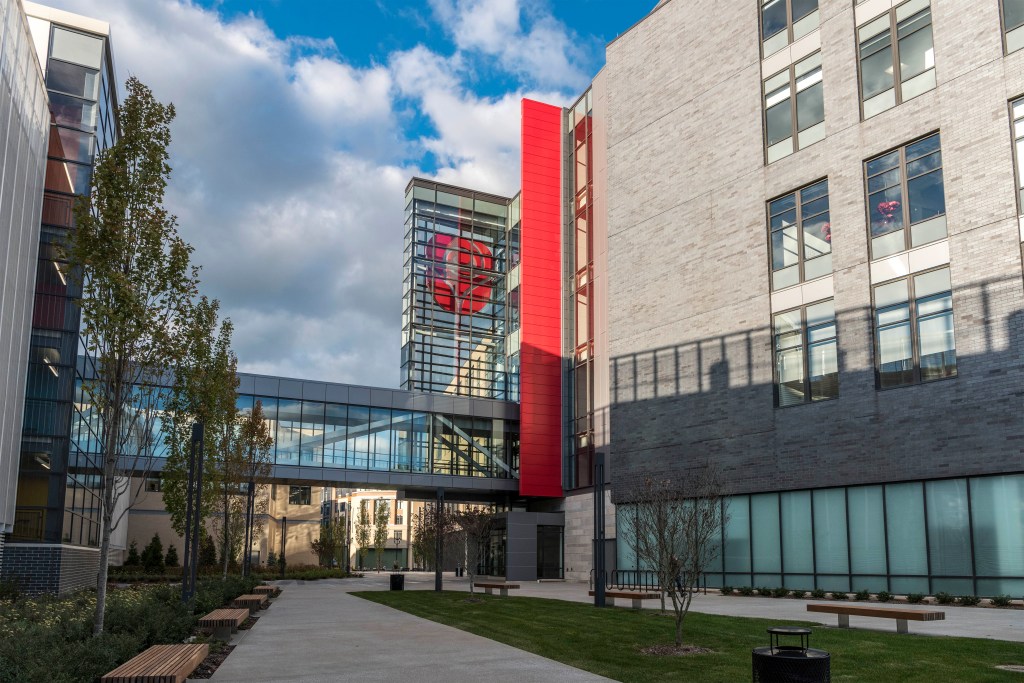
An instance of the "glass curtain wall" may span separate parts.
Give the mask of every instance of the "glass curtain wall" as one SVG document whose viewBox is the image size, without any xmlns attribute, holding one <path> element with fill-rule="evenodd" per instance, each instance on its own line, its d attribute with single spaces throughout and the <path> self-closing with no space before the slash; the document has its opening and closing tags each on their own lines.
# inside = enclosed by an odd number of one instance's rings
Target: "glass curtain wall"
<svg viewBox="0 0 1024 683">
<path fill-rule="evenodd" d="M 11 539 L 98 546 L 100 523 L 100 493 L 98 424 L 81 394 L 76 362 L 79 351 L 79 313 L 73 299 L 79 295 L 59 250 L 73 226 L 72 207 L 77 196 L 89 193 L 95 153 L 113 144 L 117 137 L 115 86 L 109 71 L 109 47 L 105 37 L 40 21 L 49 33 L 34 39 L 47 42 L 46 84 L 50 103 L 50 126 L 31 339 L 15 525 Z M 76 448 L 70 449 L 69 433 Z"/>
<path fill-rule="evenodd" d="M 571 263 L 572 285 L 569 289 L 571 332 L 569 336 L 571 346 L 568 350 L 572 361 L 568 379 L 570 422 L 567 432 L 571 437 L 566 475 L 566 488 L 578 488 L 593 485 L 594 427 L 593 423 L 594 407 L 593 392 L 594 370 L 593 279 L 594 263 L 591 233 L 593 225 L 593 148 L 592 95 L 589 89 L 566 115 L 569 119 L 567 149 L 573 150 L 569 166 L 573 199 L 571 219 L 571 231 L 574 259 Z"/>
<path fill-rule="evenodd" d="M 506 399 L 506 361 L 504 347 L 506 328 L 505 275 L 507 271 L 507 241 L 508 199 L 415 179 L 407 194 L 403 302 L 402 383 L 403 389 L 499 399 Z"/>
<path fill-rule="evenodd" d="M 885 590 L 898 594 L 947 592 L 956 595 L 1024 595 L 1024 474 L 1005 475 L 731 496 L 725 502 L 728 519 L 720 540 L 723 551 L 708 570 L 707 584 L 834 591 Z M 635 559 L 628 556 L 628 543 L 619 543 L 619 567 L 636 568 Z M 623 525 L 616 534 L 622 540 L 629 531 Z M 616 517 L 624 525 L 625 513 Z"/>
</svg>

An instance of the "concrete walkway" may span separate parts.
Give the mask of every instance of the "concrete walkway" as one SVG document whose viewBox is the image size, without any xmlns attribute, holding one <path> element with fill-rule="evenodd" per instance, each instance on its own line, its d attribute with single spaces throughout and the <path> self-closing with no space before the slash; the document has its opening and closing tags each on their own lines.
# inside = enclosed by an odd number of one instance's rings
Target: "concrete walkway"
<svg viewBox="0 0 1024 683">
<path fill-rule="evenodd" d="M 367 575 L 365 579 L 306 582 L 281 581 L 282 595 L 263 613 L 253 629 L 241 631 L 232 642 L 238 646 L 212 676 L 214 682 L 356 681 L 369 682 L 408 681 L 418 683 L 477 683 L 487 681 L 535 683 L 562 682 L 593 682 L 610 680 L 521 650 L 348 595 L 349 590 L 387 590 L 387 573 Z M 410 575 L 410 588 L 426 587 L 426 579 Z"/>
</svg>

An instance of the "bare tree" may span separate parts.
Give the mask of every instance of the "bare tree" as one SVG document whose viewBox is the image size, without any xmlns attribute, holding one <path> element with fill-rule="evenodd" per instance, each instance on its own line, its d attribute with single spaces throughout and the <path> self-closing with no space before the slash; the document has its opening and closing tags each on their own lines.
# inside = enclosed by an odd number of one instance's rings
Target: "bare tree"
<svg viewBox="0 0 1024 683">
<path fill-rule="evenodd" d="M 631 503 L 620 508 L 628 529 L 626 543 L 636 556 L 638 566 L 648 566 L 657 576 L 662 594 L 662 610 L 665 611 L 665 595 L 670 597 L 675 619 L 675 645 L 681 646 L 683 624 L 700 578 L 720 552 L 721 531 L 728 518 L 726 502 L 723 497 L 721 475 L 715 466 L 707 464 L 682 481 L 648 479 L 631 493 Z"/>
<path fill-rule="evenodd" d="M 461 531 L 462 537 L 465 543 L 465 565 L 470 584 L 470 593 L 474 592 L 474 577 L 478 566 L 483 556 L 484 549 L 489 537 L 493 521 L 493 511 L 483 508 L 468 508 L 455 511 L 454 516 L 455 523 Z"/>
</svg>

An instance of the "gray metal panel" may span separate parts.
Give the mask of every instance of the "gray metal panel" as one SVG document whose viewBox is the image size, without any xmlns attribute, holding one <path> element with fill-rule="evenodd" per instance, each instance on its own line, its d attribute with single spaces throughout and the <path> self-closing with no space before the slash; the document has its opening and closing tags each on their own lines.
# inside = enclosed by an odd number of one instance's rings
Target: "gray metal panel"
<svg viewBox="0 0 1024 683">
<path fill-rule="evenodd" d="M 343 403 L 349 403 L 350 388 L 348 385 L 328 384 L 326 387 L 326 400 L 330 402 Z"/>
<path fill-rule="evenodd" d="M 475 417 L 481 417 L 492 418 L 494 407 L 493 402 L 489 401 L 475 400 L 470 400 L 470 414 Z"/>
<path fill-rule="evenodd" d="M 314 382 L 306 381 L 302 383 L 302 397 L 304 400 L 321 401 L 326 401 L 326 384 L 319 382 Z"/>
<path fill-rule="evenodd" d="M 349 403 L 355 405 L 371 405 L 371 392 L 369 388 L 365 387 L 349 386 Z"/>
<path fill-rule="evenodd" d="M 259 395 L 278 397 L 279 393 L 279 378 L 256 376 L 255 379 L 254 393 Z"/>
<path fill-rule="evenodd" d="M 376 407 L 383 407 L 392 408 L 392 397 L 393 391 L 386 389 L 370 388 L 370 405 Z"/>
<path fill-rule="evenodd" d="M 301 399 L 303 397 L 302 388 L 302 382 L 298 380 L 282 379 L 279 382 L 279 396 L 282 398 Z"/>
<path fill-rule="evenodd" d="M 411 409 L 419 411 L 430 411 L 432 407 L 432 400 L 429 395 L 419 394 L 411 394 L 411 399 L 410 404 Z"/>
<path fill-rule="evenodd" d="M 430 397 L 431 401 L 431 405 L 430 410 L 433 412 L 438 412 L 450 414 L 454 412 L 454 398 L 446 395 L 433 395 Z"/>
<path fill-rule="evenodd" d="M 392 397 L 392 408 L 406 410 L 415 410 L 415 397 L 408 392 L 394 391 Z"/>
<path fill-rule="evenodd" d="M 238 393 L 243 394 L 253 394 L 255 391 L 255 379 L 252 375 L 239 374 L 238 376 L 239 384 L 237 390 Z"/>
<path fill-rule="evenodd" d="M 472 415 L 471 408 L 472 408 L 470 399 L 459 397 L 453 399 L 453 411 L 455 415 L 463 416 Z"/>
</svg>

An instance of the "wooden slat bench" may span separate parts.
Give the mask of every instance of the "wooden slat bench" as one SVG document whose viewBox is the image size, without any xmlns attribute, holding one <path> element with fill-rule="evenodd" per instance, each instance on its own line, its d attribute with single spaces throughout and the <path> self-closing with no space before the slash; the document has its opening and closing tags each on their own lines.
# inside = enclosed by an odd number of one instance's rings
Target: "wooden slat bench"
<svg viewBox="0 0 1024 683">
<path fill-rule="evenodd" d="M 605 590 L 606 603 L 610 606 L 615 606 L 615 599 L 627 599 L 631 600 L 631 605 L 633 609 L 641 609 L 643 600 L 648 599 L 655 599 L 659 597 L 659 593 L 653 592 L 625 591 Z M 588 595 L 594 596 L 595 591 L 591 590 Z"/>
<path fill-rule="evenodd" d="M 913 609 L 887 608 L 855 605 L 813 604 L 808 604 L 806 609 L 810 612 L 838 614 L 839 628 L 849 628 L 849 616 L 856 616 L 873 617 L 895 619 L 898 633 L 908 633 L 908 621 L 933 621 L 945 619 L 945 613 L 940 611 L 929 611 Z"/>
<path fill-rule="evenodd" d="M 101 683 L 183 683 L 187 678 L 209 654 L 209 644 L 169 644 L 152 646 L 135 657 L 100 678 Z"/>
<path fill-rule="evenodd" d="M 249 594 L 239 596 L 232 602 L 232 606 L 236 608 L 249 608 L 250 614 L 265 607 L 268 602 L 268 597 L 264 595 Z"/>
<path fill-rule="evenodd" d="M 266 585 L 259 585 L 253 588 L 253 594 L 264 594 L 269 596 L 277 592 L 278 588 L 274 586 Z"/>
<path fill-rule="evenodd" d="M 237 632 L 238 628 L 250 615 L 249 610 L 244 608 L 234 609 L 225 608 L 215 610 L 200 619 L 198 623 L 201 628 L 207 628 L 212 630 L 212 637 L 225 642 L 229 642 L 232 633 Z"/>
<path fill-rule="evenodd" d="M 491 595 L 495 589 L 499 590 L 500 596 L 507 597 L 509 589 L 519 589 L 521 585 L 499 582 L 474 582 L 474 587 L 483 588 L 487 594 Z"/>
</svg>

